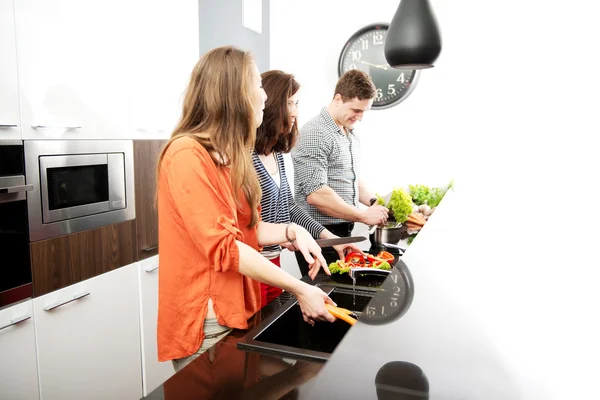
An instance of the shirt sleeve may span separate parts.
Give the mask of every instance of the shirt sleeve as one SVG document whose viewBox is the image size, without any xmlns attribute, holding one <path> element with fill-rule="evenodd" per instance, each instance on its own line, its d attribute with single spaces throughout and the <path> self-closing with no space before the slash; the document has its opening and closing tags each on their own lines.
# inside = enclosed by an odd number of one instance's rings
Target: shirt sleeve
<svg viewBox="0 0 600 400">
<path fill-rule="evenodd" d="M 325 228 L 308 215 L 307 213 L 292 200 L 290 212 L 290 217 L 291 221 L 304 228 L 311 234 L 313 238 L 318 239 L 321 233 Z"/>
<path fill-rule="evenodd" d="M 295 181 L 296 186 L 299 192 L 295 194 L 306 197 L 328 183 L 327 169 L 328 167 L 328 157 L 331 150 L 331 144 L 326 141 L 324 137 L 324 132 L 312 128 L 302 131 L 298 138 L 298 142 L 292 151 L 292 158 L 294 167 Z"/>
<path fill-rule="evenodd" d="M 286 181 L 284 191 L 287 195 L 287 200 L 290 208 L 289 211 L 291 221 L 306 229 L 314 237 L 312 238 L 318 239 L 321 233 L 325 228 L 321 224 L 317 222 L 305 211 L 301 207 L 296 204 L 294 199 L 290 188 L 288 183 Z M 282 174 L 285 174 L 285 167 L 283 167 Z"/>
<path fill-rule="evenodd" d="M 199 252 L 211 265 L 218 272 L 239 271 L 239 251 L 235 240 L 243 240 L 242 234 L 237 225 L 237 211 L 230 189 L 218 174 L 217 170 L 209 156 L 197 148 L 184 148 L 173 154 L 166 168 L 168 186 L 174 205 L 178 212 L 182 222 Z"/>
</svg>

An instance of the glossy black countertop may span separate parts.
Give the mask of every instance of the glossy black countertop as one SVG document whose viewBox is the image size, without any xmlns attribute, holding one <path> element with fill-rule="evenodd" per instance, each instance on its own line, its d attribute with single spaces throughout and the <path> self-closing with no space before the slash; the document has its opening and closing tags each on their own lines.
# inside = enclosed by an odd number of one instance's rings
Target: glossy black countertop
<svg viewBox="0 0 600 400">
<path fill-rule="evenodd" d="M 312 379 L 322 369 L 323 363 L 300 361 L 274 356 L 238 350 L 237 343 L 247 335 L 248 331 L 235 330 L 144 398 L 148 400 L 227 399 L 298 399 L 299 393 L 298 388 Z M 257 313 L 249 322 L 249 330 L 267 318 L 294 296 L 284 292 L 281 296 Z"/>
<path fill-rule="evenodd" d="M 319 400 L 336 399 L 379 399 L 510 400 L 599 399 L 597 391 L 590 391 L 597 376 L 598 352 L 599 337 L 593 331 L 578 329 L 580 313 L 594 307 L 591 303 L 579 302 L 581 291 L 561 284 L 572 278 L 568 275 L 546 274 L 515 268 L 505 243 L 492 243 L 489 248 L 472 248 L 456 228 L 464 223 L 465 205 L 449 192 L 436 212 L 402 258 L 410 272 L 415 292 L 407 310 L 376 325 L 359 320 L 348 332 L 325 364 L 299 362 L 294 367 L 280 358 L 237 350 L 237 343 L 247 332 L 234 332 L 214 347 L 213 355 L 206 353 L 150 394 L 147 399 L 186 399 L 285 398 Z M 278 302 L 255 316 L 253 323 L 258 323 L 281 306 Z M 587 320 L 593 317 L 586 311 Z"/>
</svg>

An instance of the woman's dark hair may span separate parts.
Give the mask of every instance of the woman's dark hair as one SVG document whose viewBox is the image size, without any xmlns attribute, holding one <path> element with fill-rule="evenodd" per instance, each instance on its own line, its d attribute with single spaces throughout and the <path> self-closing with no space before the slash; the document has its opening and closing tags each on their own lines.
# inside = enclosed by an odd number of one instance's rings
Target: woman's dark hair
<svg viewBox="0 0 600 400">
<path fill-rule="evenodd" d="M 255 149 L 258 154 L 269 154 L 272 152 L 288 153 L 294 147 L 298 133 L 298 124 L 296 119 L 290 130 L 290 118 L 288 110 L 288 99 L 291 97 L 299 90 L 300 86 L 293 75 L 285 73 L 279 70 L 271 70 L 262 74 L 262 85 L 268 97 L 265 106 L 262 123 L 257 130 L 256 137 Z"/>
</svg>

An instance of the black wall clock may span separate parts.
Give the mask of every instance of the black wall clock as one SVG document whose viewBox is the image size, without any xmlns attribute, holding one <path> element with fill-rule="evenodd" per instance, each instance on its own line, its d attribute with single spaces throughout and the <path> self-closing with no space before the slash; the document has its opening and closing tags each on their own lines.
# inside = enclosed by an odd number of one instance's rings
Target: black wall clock
<svg viewBox="0 0 600 400">
<path fill-rule="evenodd" d="M 370 75 L 377 89 L 377 93 L 372 105 L 372 109 L 382 109 L 389 108 L 398 104 L 408 97 L 415 87 L 420 73 L 418 70 L 402 70 L 393 68 L 388 64 L 384 54 L 384 44 L 389 24 L 383 23 L 377 23 L 365 27 L 354 33 L 346 43 L 339 58 L 338 71 L 339 76 L 351 69 L 358 69 Z"/>
<path fill-rule="evenodd" d="M 360 317 L 360 321 L 370 325 L 382 325 L 391 323 L 397 320 L 404 315 L 411 305 L 414 295 L 414 286 L 411 274 L 405 263 L 400 259 L 392 269 L 390 274 L 379 288 L 379 292 L 372 298 Z"/>
</svg>

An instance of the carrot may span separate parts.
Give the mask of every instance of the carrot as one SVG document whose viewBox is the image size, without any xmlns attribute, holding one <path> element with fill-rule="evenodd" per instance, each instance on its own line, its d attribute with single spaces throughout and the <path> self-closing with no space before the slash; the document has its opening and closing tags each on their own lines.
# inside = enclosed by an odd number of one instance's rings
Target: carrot
<svg viewBox="0 0 600 400">
<path fill-rule="evenodd" d="M 407 221 L 416 225 L 424 225 L 424 222 L 419 219 L 415 214 L 412 214 L 407 217 Z"/>
<path fill-rule="evenodd" d="M 353 314 L 353 311 L 343 308 L 333 306 L 329 305 L 331 309 L 333 309 L 342 313 L 342 314 L 349 315 Z"/>
<path fill-rule="evenodd" d="M 331 314 L 338 319 L 340 319 L 350 324 L 350 325 L 354 325 L 356 322 L 356 320 L 348 315 L 347 315 L 342 312 L 336 307 L 333 306 L 329 304 L 326 304 L 326 307 Z"/>
<path fill-rule="evenodd" d="M 421 213 L 416 213 L 415 216 L 424 224 L 426 223 L 426 219 L 425 219 L 423 214 Z"/>
<path fill-rule="evenodd" d="M 408 223 L 407 225 L 408 229 L 412 230 L 413 231 L 417 231 L 422 229 L 422 226 L 420 225 L 415 225 L 411 223 Z"/>
</svg>

